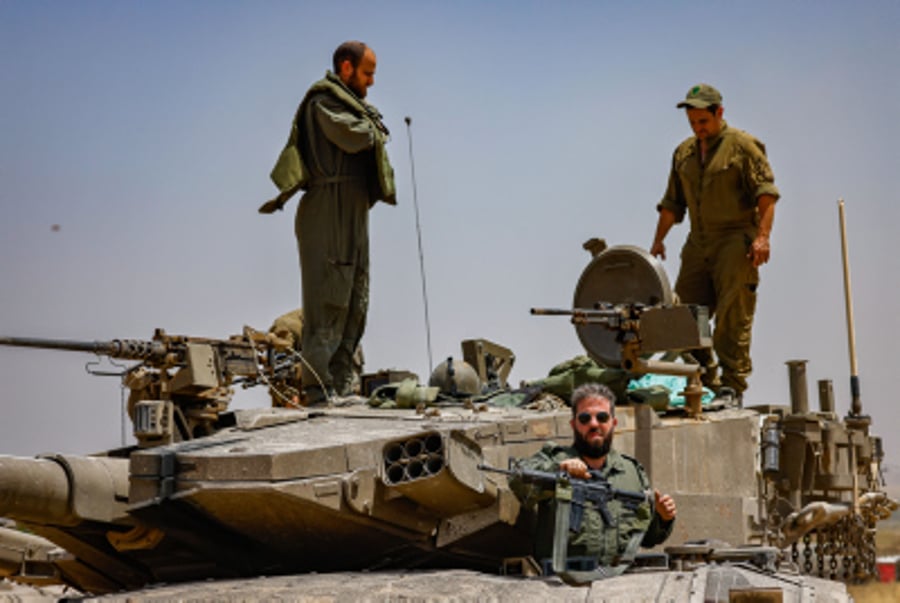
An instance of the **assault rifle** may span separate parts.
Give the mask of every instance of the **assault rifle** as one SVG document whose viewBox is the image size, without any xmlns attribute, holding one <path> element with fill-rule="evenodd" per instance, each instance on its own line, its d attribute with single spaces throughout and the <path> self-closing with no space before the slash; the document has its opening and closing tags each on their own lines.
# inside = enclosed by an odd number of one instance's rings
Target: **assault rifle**
<svg viewBox="0 0 900 603">
<path fill-rule="evenodd" d="M 567 523 L 569 531 L 579 531 L 585 507 L 591 505 L 597 510 L 606 526 L 614 525 L 607 504 L 612 500 L 620 500 L 627 509 L 635 509 L 649 499 L 647 493 L 622 490 L 613 487 L 599 472 L 590 471 L 591 480 L 574 478 L 565 472 L 554 473 L 525 469 L 510 460 L 510 470 L 504 470 L 481 464 L 477 465 L 480 470 L 498 473 L 536 487 L 543 491 L 552 491 L 556 499 L 556 513 L 552 557 L 541 561 L 544 574 L 554 573 L 569 585 L 583 585 L 594 581 L 619 575 L 628 568 L 639 546 L 644 534 L 641 532 L 633 536 L 620 563 L 611 567 L 598 567 L 595 558 L 569 558 L 567 552 L 568 544 Z M 578 567 L 583 565 L 591 569 L 583 570 L 572 569 L 573 562 Z"/>
<path fill-rule="evenodd" d="M 503 474 L 526 484 L 535 486 L 542 491 L 555 492 L 559 501 L 561 490 L 572 492 L 561 494 L 571 505 L 569 516 L 569 529 L 576 533 L 580 528 L 585 508 L 589 505 L 596 509 L 606 526 L 613 526 L 613 520 L 608 508 L 608 503 L 613 500 L 619 500 L 628 510 L 634 510 L 649 499 L 647 493 L 624 490 L 614 488 L 600 471 L 590 470 L 591 480 L 575 478 L 563 471 L 555 473 L 525 469 L 511 463 L 511 469 L 505 470 L 482 464 L 477 465 L 479 470 Z"/>
</svg>

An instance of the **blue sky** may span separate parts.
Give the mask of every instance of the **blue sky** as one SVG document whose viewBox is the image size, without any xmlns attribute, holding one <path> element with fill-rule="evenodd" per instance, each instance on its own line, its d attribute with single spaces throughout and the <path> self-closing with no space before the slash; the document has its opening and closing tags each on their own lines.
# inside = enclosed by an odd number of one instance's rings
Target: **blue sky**
<svg viewBox="0 0 900 603">
<path fill-rule="evenodd" d="M 299 304 L 299 275 L 293 231 L 293 202 L 285 213 L 262 217 L 254 210 L 275 191 L 267 178 L 303 92 L 328 69 L 332 48 L 345 39 L 362 38 L 378 52 L 378 73 L 369 98 L 383 112 L 394 136 L 389 147 L 397 175 L 399 206 L 376 206 L 371 215 L 372 299 L 365 345 L 368 369 L 403 368 L 428 376 L 405 115 L 411 118 L 435 357 L 460 356 L 460 340 L 484 336 L 515 350 L 514 380 L 539 378 L 554 364 L 582 352 L 566 320 L 529 317 L 531 306 L 567 306 L 588 258 L 580 243 L 593 236 L 605 237 L 609 243 L 649 246 L 673 148 L 691 132 L 676 104 L 695 82 L 709 81 L 723 92 L 726 120 L 764 140 L 783 197 L 777 207 L 770 265 L 764 266 L 754 338 L 750 403 L 787 403 L 787 359 L 808 358 L 811 401 L 817 379 L 832 378 L 840 412 L 848 409 L 848 366 L 836 200 L 846 198 L 863 403 L 894 462 L 900 461 L 900 441 L 889 440 L 897 423 L 893 355 L 900 328 L 896 304 L 900 265 L 895 249 L 900 128 L 900 4 L 893 2 L 376 2 L 32 2 L 1 0 L 0 13 L 0 334 L 83 339 L 149 338 L 157 326 L 171 333 L 226 337 L 248 324 L 264 329 L 275 316 Z M 119 444 L 119 384 L 83 374 L 87 356 L 0 349 L 0 374 L 4 387 L 0 440 L 3 453 L 86 452 Z M 685 224 L 669 233 L 666 270 L 674 283 Z M 265 400 L 255 393 L 241 393 L 239 406 Z"/>
</svg>

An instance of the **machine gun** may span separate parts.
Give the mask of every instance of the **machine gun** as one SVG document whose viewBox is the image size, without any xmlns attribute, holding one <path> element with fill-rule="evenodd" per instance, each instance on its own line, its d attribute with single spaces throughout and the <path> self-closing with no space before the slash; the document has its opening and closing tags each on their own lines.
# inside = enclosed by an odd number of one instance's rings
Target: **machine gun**
<svg viewBox="0 0 900 603">
<path fill-rule="evenodd" d="M 477 469 L 484 471 L 502 474 L 526 484 L 534 486 L 543 491 L 555 492 L 559 501 L 561 490 L 565 492 L 562 496 L 573 506 L 569 513 L 569 530 L 576 533 L 581 527 L 585 507 L 590 506 L 597 510 L 606 526 L 614 526 L 613 520 L 608 508 L 608 503 L 613 500 L 619 500 L 627 509 L 634 510 L 649 499 L 646 493 L 618 489 L 613 487 L 601 473 L 593 470 L 589 471 L 592 479 L 588 480 L 575 478 L 564 472 L 553 473 L 526 469 L 512 465 L 509 471 L 482 464 L 478 464 Z"/>
<path fill-rule="evenodd" d="M 695 362 L 677 362 L 666 360 L 651 360 L 649 355 L 659 352 L 671 353 L 711 347 L 711 339 L 707 307 L 692 305 L 649 305 L 641 303 L 612 303 L 599 301 L 594 303 L 594 308 L 555 309 L 549 308 L 531 308 L 531 315 L 569 316 L 577 329 L 600 326 L 613 334 L 613 341 L 619 348 L 619 363 L 622 368 L 637 374 L 654 373 L 681 376 L 688 378 L 688 384 L 684 392 L 688 413 L 695 416 L 700 414 L 703 387 L 700 378 L 704 369 Z M 610 365 L 609 358 L 597 358 L 590 345 L 595 338 L 588 328 L 585 335 L 578 331 L 586 348 L 593 357 L 604 365 Z"/>
<path fill-rule="evenodd" d="M 531 308 L 532 315 L 570 316 L 578 337 L 589 356 L 602 367 L 618 367 L 636 374 L 655 373 L 687 377 L 689 383 L 683 393 L 688 415 L 700 416 L 703 389 L 700 377 L 705 369 L 687 354 L 692 350 L 712 348 L 708 309 L 703 306 L 680 304 L 671 287 L 662 264 L 644 249 L 626 245 L 608 247 L 602 239 L 591 239 L 582 246 L 592 254 L 592 259 L 583 272 L 576 287 L 571 309 Z M 663 360 L 650 360 L 650 354 L 665 352 Z M 670 361 L 681 354 L 687 362 Z"/>
<path fill-rule="evenodd" d="M 80 341 L 11 337 L 0 337 L 0 345 L 46 349 L 87 352 L 112 359 L 139 361 L 122 373 L 123 384 L 129 388 L 128 412 L 133 424 L 134 434 L 142 447 L 161 445 L 208 435 L 217 430 L 219 415 L 226 410 L 234 393 L 231 385 L 239 383 L 245 388 L 264 383 L 268 385 L 285 381 L 292 372 L 294 360 L 287 343 L 272 335 L 258 332 L 247 327 L 242 335 L 224 339 L 216 339 L 170 335 L 160 328 L 156 330 L 151 340 L 117 339 L 106 341 Z"/>
</svg>

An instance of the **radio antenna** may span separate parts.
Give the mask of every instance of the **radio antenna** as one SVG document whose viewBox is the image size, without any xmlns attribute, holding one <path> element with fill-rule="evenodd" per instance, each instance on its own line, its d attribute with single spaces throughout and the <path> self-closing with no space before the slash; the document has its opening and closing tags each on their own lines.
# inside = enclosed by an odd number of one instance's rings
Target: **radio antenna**
<svg viewBox="0 0 900 603">
<path fill-rule="evenodd" d="M 410 163 L 414 206 L 421 280 L 424 311 L 429 369 L 429 375 L 433 370 L 432 349 L 427 291 L 423 249 L 417 195 L 417 187 L 414 162 L 412 133 L 411 126 L 411 117 L 407 115 L 404 119 L 407 127 L 409 155 L 409 159 Z"/>
<path fill-rule="evenodd" d="M 842 252 L 845 300 L 846 317 L 848 333 L 848 342 L 850 362 L 851 409 L 849 415 L 856 417 L 860 416 L 862 411 L 860 392 L 860 383 L 858 373 L 852 299 L 852 291 L 850 277 L 849 257 L 846 227 L 844 201 L 841 197 L 838 202 Z"/>
</svg>

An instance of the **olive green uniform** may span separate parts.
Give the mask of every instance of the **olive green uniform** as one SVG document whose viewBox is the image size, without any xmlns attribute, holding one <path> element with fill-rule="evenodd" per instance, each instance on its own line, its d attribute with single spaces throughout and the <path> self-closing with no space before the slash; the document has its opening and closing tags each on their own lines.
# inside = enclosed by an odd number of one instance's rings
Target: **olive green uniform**
<svg viewBox="0 0 900 603">
<path fill-rule="evenodd" d="M 720 133 L 709 140 L 706 161 L 702 162 L 697 137 L 690 137 L 680 144 L 674 152 L 667 190 L 658 207 L 672 211 L 676 222 L 682 222 L 686 212 L 690 219 L 690 232 L 681 253 L 681 266 L 675 288 L 681 302 L 707 306 L 715 320 L 713 347 L 722 369 L 721 385 L 731 387 L 739 394 L 746 390 L 748 377 L 752 369 L 750 350 L 752 323 L 755 310 L 759 273 L 748 257 L 749 248 L 757 234 L 759 222 L 757 203 L 761 195 L 779 196 L 763 144 L 748 133 L 730 127 L 723 121 Z M 703 383 L 715 390 L 719 385 L 714 361 L 701 351 L 697 359 L 708 368 Z"/>
<path fill-rule="evenodd" d="M 650 501 L 631 511 L 616 499 L 607 503 L 613 523 L 609 526 L 605 525 L 600 514 L 590 504 L 585 508 L 581 526 L 577 533 L 569 532 L 568 557 L 595 557 L 599 566 L 611 566 L 617 564 L 618 560 L 625 552 L 634 537 L 644 534 L 640 544 L 645 547 L 652 547 L 665 541 L 671 532 L 675 520 L 665 521 L 652 509 Z M 555 502 L 551 494 L 511 477 L 510 487 L 525 505 L 539 501 L 537 528 L 535 543 L 535 557 L 541 559 L 550 557 L 552 552 L 555 511 Z M 611 449 L 600 472 L 613 488 L 637 492 L 650 490 L 650 483 L 645 471 L 636 460 Z M 550 441 L 532 457 L 520 461 L 519 466 L 524 469 L 554 473 L 559 471 L 559 464 L 566 459 L 580 457 L 573 447 L 558 446 Z"/>
<path fill-rule="evenodd" d="M 276 200 L 279 208 L 297 189 L 306 189 L 296 213 L 295 228 L 299 248 L 304 316 L 302 347 L 304 357 L 311 367 L 304 366 L 303 381 L 305 387 L 321 382 L 327 389 L 342 395 L 350 393 L 353 374 L 353 356 L 365 329 L 369 290 L 368 210 L 378 199 L 395 205 L 393 173 L 384 148 L 388 136 L 377 110 L 356 95 L 329 71 L 325 77 L 309 89 L 297 112 L 290 139 L 272 174 L 282 193 Z"/>
</svg>

